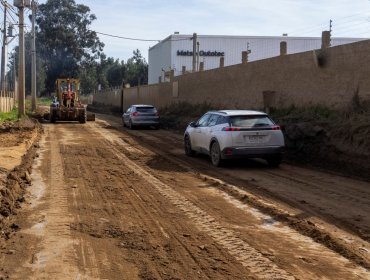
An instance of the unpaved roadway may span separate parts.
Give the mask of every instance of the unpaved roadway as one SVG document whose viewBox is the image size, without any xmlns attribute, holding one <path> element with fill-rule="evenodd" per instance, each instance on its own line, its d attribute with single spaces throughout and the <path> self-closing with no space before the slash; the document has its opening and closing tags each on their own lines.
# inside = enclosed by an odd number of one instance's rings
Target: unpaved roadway
<svg viewBox="0 0 370 280">
<path fill-rule="evenodd" d="M 1 275 L 10 279 L 370 279 L 370 184 L 332 174 L 282 164 L 280 168 L 272 169 L 261 161 L 246 161 L 229 164 L 223 169 L 212 167 L 207 157 L 188 158 L 183 154 L 182 136 L 167 131 L 146 129 L 129 131 L 123 128 L 119 118 L 100 115 L 97 121 L 85 124 L 72 123 L 44 124 L 44 134 L 40 143 L 39 157 L 35 161 L 32 174 L 33 182 L 21 211 L 17 214 L 15 227 L 19 229 L 1 250 Z"/>
</svg>

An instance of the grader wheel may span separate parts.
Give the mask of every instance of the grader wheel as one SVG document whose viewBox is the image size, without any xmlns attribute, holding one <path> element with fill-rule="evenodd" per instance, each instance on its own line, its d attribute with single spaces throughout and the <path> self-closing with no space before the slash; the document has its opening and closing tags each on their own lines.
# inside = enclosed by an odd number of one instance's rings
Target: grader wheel
<svg viewBox="0 0 370 280">
<path fill-rule="evenodd" d="M 80 112 L 79 118 L 79 122 L 82 123 L 86 123 L 87 119 L 87 114 L 86 110 L 82 110 L 84 111 Z"/>
</svg>

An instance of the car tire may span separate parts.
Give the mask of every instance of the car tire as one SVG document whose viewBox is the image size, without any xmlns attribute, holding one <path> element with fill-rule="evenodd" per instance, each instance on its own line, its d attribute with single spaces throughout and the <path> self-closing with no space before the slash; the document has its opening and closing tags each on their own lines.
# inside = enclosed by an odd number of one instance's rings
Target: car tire
<svg viewBox="0 0 370 280">
<path fill-rule="evenodd" d="M 214 166 L 218 167 L 222 166 L 223 162 L 222 158 L 221 157 L 221 153 L 219 145 L 217 142 L 213 142 L 213 144 L 211 146 L 210 155 L 211 161 Z"/>
<path fill-rule="evenodd" d="M 133 125 L 131 120 L 129 120 L 129 127 L 131 130 L 135 129 L 134 125 Z"/>
<path fill-rule="evenodd" d="M 190 157 L 196 156 L 195 155 L 195 151 L 193 150 L 192 149 L 190 138 L 189 136 L 186 136 L 184 140 L 184 146 L 185 154 Z"/>
<path fill-rule="evenodd" d="M 282 160 L 282 156 L 272 156 L 274 157 L 267 158 L 266 161 L 268 162 L 269 166 L 277 168 L 275 167 L 277 167 L 281 164 Z"/>
</svg>

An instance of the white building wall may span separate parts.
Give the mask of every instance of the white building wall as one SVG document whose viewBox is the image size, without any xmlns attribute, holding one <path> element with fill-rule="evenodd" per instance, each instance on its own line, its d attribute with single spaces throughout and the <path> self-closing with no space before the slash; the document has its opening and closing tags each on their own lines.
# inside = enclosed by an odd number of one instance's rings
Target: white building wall
<svg viewBox="0 0 370 280">
<path fill-rule="evenodd" d="M 164 71 L 163 73 L 162 68 L 166 71 L 167 71 L 169 66 L 172 62 L 171 57 L 171 42 L 169 41 L 162 41 L 162 42 L 158 44 L 151 48 L 150 47 L 148 58 L 149 62 L 148 71 L 148 82 L 149 84 L 153 84 L 158 83 L 159 78 L 161 75 L 162 79 L 163 82 L 164 78 Z"/>
<path fill-rule="evenodd" d="M 283 36 L 273 37 L 243 36 L 224 36 L 198 35 L 198 41 L 200 44 L 200 51 L 211 51 L 224 52 L 224 65 L 227 66 L 241 63 L 242 59 L 242 51 L 246 51 L 248 43 L 251 51 L 249 55 L 249 61 L 254 61 L 268 58 L 280 55 L 280 42 L 287 41 L 287 50 L 288 54 L 298 53 L 321 48 L 321 38 L 309 37 L 287 37 Z M 178 56 L 177 51 L 193 51 L 192 35 L 172 35 L 149 50 L 149 84 L 157 83 L 162 67 L 167 71 L 172 69 L 175 70 L 175 75 L 181 75 L 182 71 L 182 66 L 186 66 L 187 71 L 192 71 L 192 56 Z M 219 67 L 220 60 L 220 56 L 200 56 L 199 61 L 204 63 L 204 70 L 207 70 Z M 366 39 L 348 38 L 332 38 L 332 46 L 346 44 Z"/>
</svg>

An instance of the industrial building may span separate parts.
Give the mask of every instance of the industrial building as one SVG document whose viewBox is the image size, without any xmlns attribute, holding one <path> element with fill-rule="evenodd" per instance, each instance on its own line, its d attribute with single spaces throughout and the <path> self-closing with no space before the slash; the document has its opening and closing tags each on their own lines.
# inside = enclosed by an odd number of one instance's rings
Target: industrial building
<svg viewBox="0 0 370 280">
<path fill-rule="evenodd" d="M 287 42 L 287 54 L 298 53 L 321 48 L 322 41 L 321 37 L 300 37 L 278 36 L 234 36 L 212 35 L 198 35 L 197 40 L 198 44 L 197 51 L 195 71 L 199 70 L 200 65 L 206 70 L 220 67 L 220 58 L 223 57 L 223 66 L 228 66 L 238 64 L 242 62 L 242 52 L 248 52 L 248 61 L 254 61 L 268 58 L 280 55 L 280 42 Z M 193 35 L 172 34 L 154 46 L 149 49 L 149 60 L 148 83 L 152 84 L 165 81 L 169 79 L 169 74 L 172 70 L 175 76 L 180 75 L 184 73 L 193 71 Z M 332 38 L 330 44 L 334 46 L 357 42 L 366 38 Z"/>
</svg>

